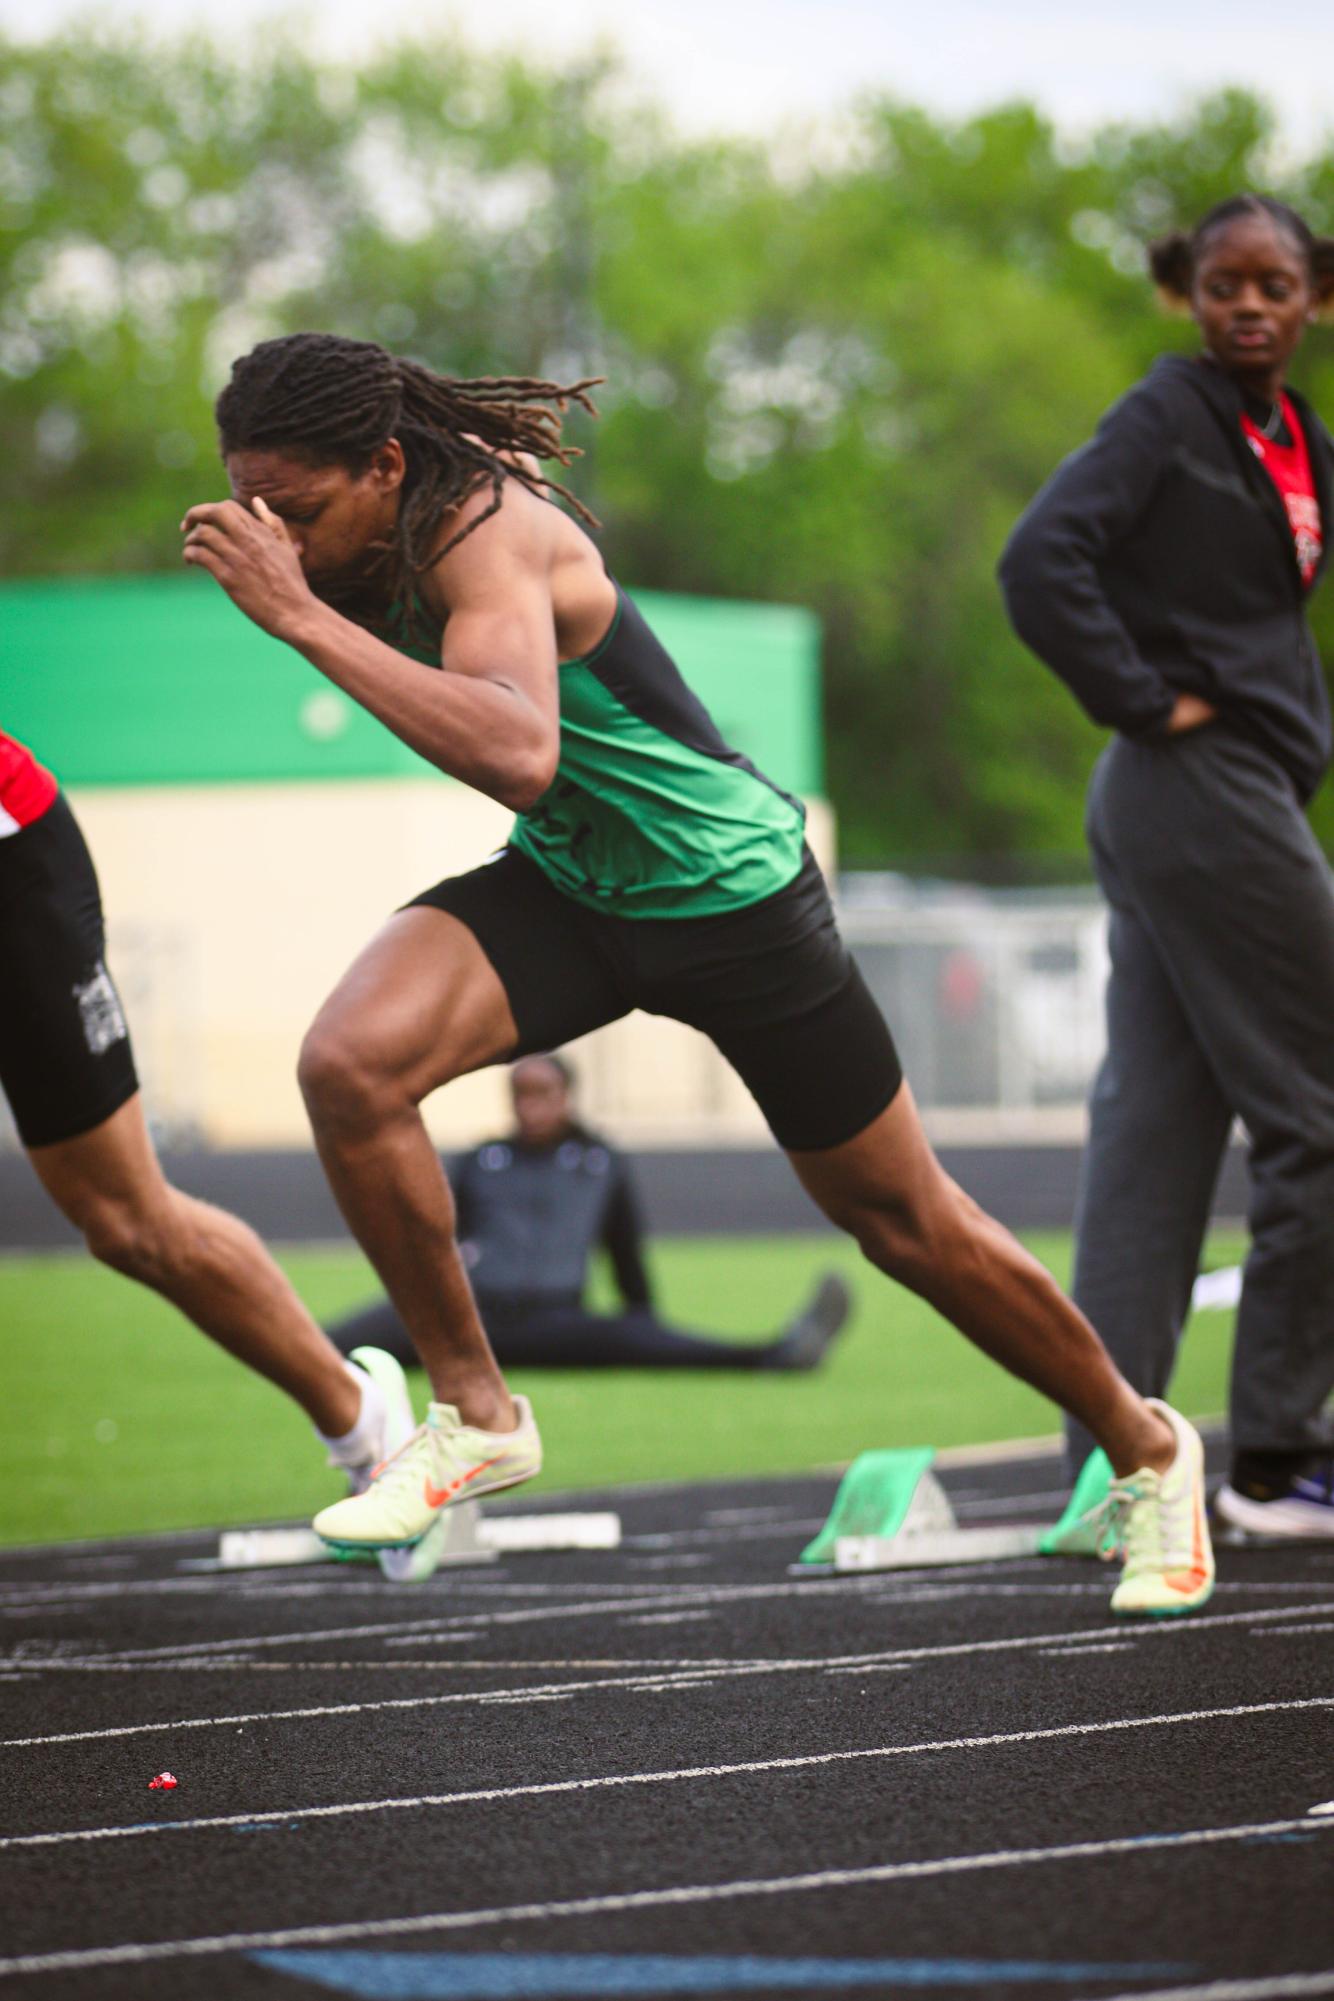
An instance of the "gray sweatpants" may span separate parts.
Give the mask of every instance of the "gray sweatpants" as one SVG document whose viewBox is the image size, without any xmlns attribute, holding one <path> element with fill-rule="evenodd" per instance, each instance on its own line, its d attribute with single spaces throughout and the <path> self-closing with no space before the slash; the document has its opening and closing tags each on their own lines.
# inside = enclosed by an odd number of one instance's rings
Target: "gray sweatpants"
<svg viewBox="0 0 1334 2001">
<path fill-rule="evenodd" d="M 1133 1385 L 1147 1395 L 1165 1392 L 1188 1307 L 1221 1159 L 1235 1115 L 1250 1139 L 1250 1250 L 1237 1326 L 1230 1400 L 1233 1450 L 1300 1451 L 1326 1445 L 1321 1409 L 1334 1384 L 1334 897 L 1329 870 L 1286 776 L 1265 753 L 1218 725 L 1154 744 L 1116 739 L 1098 762 L 1089 797 L 1088 830 L 1096 871 L 1110 907 L 1111 970 L 1106 997 L 1108 1047 L 1093 1092 L 1078 1202 L 1074 1296 Z M 1086 1433 L 1071 1425 L 1068 1446 L 1076 1466 L 1092 1445 Z"/>
</svg>

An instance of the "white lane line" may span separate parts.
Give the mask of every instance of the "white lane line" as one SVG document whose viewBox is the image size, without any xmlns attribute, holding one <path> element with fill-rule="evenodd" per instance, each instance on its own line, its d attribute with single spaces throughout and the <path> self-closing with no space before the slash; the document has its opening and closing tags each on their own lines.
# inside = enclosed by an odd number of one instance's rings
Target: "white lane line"
<svg viewBox="0 0 1334 2001">
<path fill-rule="evenodd" d="M 174 1832 L 205 1831 L 281 1822 L 286 1824 L 376 1813 L 497 1802 L 816 1768 L 841 1764 L 961 1751 L 978 1751 L 1214 1721 L 1334 1709 L 1334 1696 L 1190 1710 L 1163 1715 L 1117 1719 L 992 1734 L 640 1773 L 604 1775 L 430 1795 L 401 1796 L 312 1807 L 0 1837 L 0 1851 L 66 1845 Z M 229 1719 L 235 1724 L 261 1719 L 246 1717 Z"/>
<path fill-rule="evenodd" d="M 231 1579 L 220 1573 L 211 1573 L 205 1577 L 120 1580 L 116 1582 L 83 1582 L 25 1584 L 0 1590 L 0 1609 L 7 1613 L 22 1613 L 34 1608 L 80 1604 L 113 1598 L 156 1596 L 217 1596 L 220 1586 L 232 1596 L 241 1596 L 248 1573 L 238 1573 Z"/>
<path fill-rule="evenodd" d="M 826 1516 L 822 1514 L 802 1519 L 732 1524 L 726 1527 L 708 1527 L 668 1532 L 646 1532 L 623 1536 L 621 1547 L 632 1550 L 682 1548 L 706 1545 L 731 1545 L 739 1542 L 789 1537 L 796 1543 L 807 1540 L 825 1525 Z"/>
<path fill-rule="evenodd" d="M 782 1504 L 769 1504 L 761 1506 L 707 1510 L 703 1517 L 704 1524 L 722 1526 L 764 1521 L 772 1522 L 781 1519 L 790 1519 L 789 1513 Z"/>
<path fill-rule="evenodd" d="M 637 1627 L 661 1626 L 706 1621 L 713 1616 L 710 1611 L 703 1609 L 649 1614 L 639 1614 L 625 1618 L 622 1623 Z"/>
<path fill-rule="evenodd" d="M 708 1567 L 715 1559 L 706 1552 L 648 1555 L 631 1552 L 628 1560 L 637 1568 L 652 1570 L 686 1569 Z"/>
<path fill-rule="evenodd" d="M 1322 1971 L 1228 1980 L 1156 1990 L 1135 1990 L 1116 1996 L 1106 1997 L 1106 2001 L 1290 2001 L 1300 1997 L 1334 1993 L 1334 1967 Z"/>
<path fill-rule="evenodd" d="M 1052 1574 L 1059 1560 L 1037 1557 L 1030 1559 L 991 1559 L 982 1564 L 949 1565 L 949 1578 L 963 1581 L 947 1584 L 934 1582 L 943 1575 L 939 1566 L 870 1573 L 845 1573 L 866 1577 L 869 1592 L 878 1588 L 888 1601 L 909 1609 L 944 1597 L 1051 1597 L 1073 1599 L 1084 1596 L 1109 1597 L 1114 1580 L 1110 1574 L 1096 1572 L 1087 1580 L 1062 1579 L 1045 1584 L 1033 1581 L 1040 1573 Z M 1314 1608 L 1322 1614 L 1334 1614 L 1334 1579 L 1327 1585 L 1310 1577 L 1279 1583 L 1256 1580 L 1217 1584 L 1210 1604 L 1216 1605 L 1226 1598 L 1278 1597 L 1293 1593 L 1329 1593 L 1329 1597 Z M 1018 1582 L 1002 1582 L 995 1574 L 1001 1567 Z M 825 1581 L 835 1581 L 833 1573 L 825 1573 Z"/>
<path fill-rule="evenodd" d="M 43 1661 L 13 1673 L 0 1672 L 0 1679 L 35 1681 L 41 1673 L 65 1672 L 70 1674 L 140 1676 L 147 1674 L 271 1674 L 300 1675 L 398 1672 L 486 1674 L 495 1671 L 526 1673 L 545 1671 L 577 1672 L 592 1669 L 618 1669 L 634 1680 L 646 1672 L 663 1669 L 692 1674 L 701 1671 L 734 1673 L 779 1671 L 778 1664 L 762 1661 L 740 1663 L 733 1659 L 660 1660 L 656 1658 L 591 1660 L 576 1659 L 544 1660 L 455 1659 L 433 1656 L 421 1658 L 285 1661 L 214 1658 L 202 1661 L 137 1663 L 110 1661 Z M 460 1640 L 481 1640 L 482 1634 L 461 1635 Z M 46 1741 L 38 1740 L 0 1740 L 0 1748 L 18 1741 Z M 803 1663 L 813 1668 L 824 1663 Z"/>
<path fill-rule="evenodd" d="M 842 1666 L 825 1668 L 825 1674 L 832 1677 L 839 1676 L 910 1672 L 913 1664 L 902 1662 L 877 1662 L 853 1667 Z"/>
<path fill-rule="evenodd" d="M 880 1650 L 863 1655 L 682 1664 L 681 1672 L 692 1677 L 705 1667 L 719 1678 L 739 1679 L 751 1676 L 827 1672 L 835 1668 L 857 1669 L 972 1657 L 980 1654 L 1023 1651 L 1046 1653 L 1067 1643 L 1078 1653 L 1104 1640 L 1118 1646 L 1133 1645 L 1135 1640 L 1189 1632 L 1202 1633 L 1237 1624 L 1255 1625 L 1291 1617 L 1294 1612 L 1321 1612 L 1320 1606 L 1221 1615 L 1203 1620 L 1143 1622 L 1130 1629 L 1123 1623 L 1087 1631 L 1019 1636 L 1004 1639 Z M 192 1729 L 219 1728 L 255 1720 L 294 1720 L 496 1699 L 496 1692 L 478 1691 L 434 1696 L 423 1695 L 231 1715 L 107 1727 L 84 1731 L 30 1735 L 0 1741 L 0 1750 Z M 564 1691 L 582 1693 L 621 1688 L 631 1691 L 669 1686 L 674 1676 L 670 1669 L 664 1675 L 628 1676 L 561 1686 Z M 108 1664 L 114 1669 L 137 1664 L 137 1656 L 111 1656 Z M 217 1661 L 186 1660 L 182 1667 L 216 1669 Z M 237 1670 L 263 1668 L 264 1663 L 227 1662 Z M 15 1663 L 29 1673 L 43 1663 L 26 1659 Z M 69 1669 L 69 1661 L 50 1664 L 61 1672 Z"/>
<path fill-rule="evenodd" d="M 601 1613 L 643 1613 L 651 1602 L 643 1599 L 596 1599 L 587 1605 L 567 1605 L 558 1611 L 509 1611 L 505 1613 L 462 1613 L 438 1619 L 401 1619 L 392 1623 L 354 1627 L 318 1627 L 299 1633 L 277 1633 L 182 1643 L 176 1647 L 135 1647 L 101 1655 L 84 1655 L 83 1659 L 105 1663 L 137 1663 L 141 1661 L 171 1661 L 185 1667 L 210 1655 L 236 1655 L 264 1647 L 315 1646 L 334 1639 L 386 1639 L 395 1632 L 414 1636 L 506 1625 L 529 1625 L 534 1621 L 573 1613 L 591 1618 Z M 1088 1627 L 1084 1633 L 1029 1633 L 1013 1639 L 975 1639 L 934 1647 L 902 1647 L 884 1655 L 866 1655 L 866 1659 L 903 1659 L 907 1661 L 942 1661 L 986 1653 L 1011 1653 L 1073 1641 L 1123 1640 L 1130 1629 L 1120 1621 L 1109 1627 Z M 1279 1619 L 1334 1619 L 1334 1606 L 1317 1603 L 1235 1613 L 1206 1613 L 1197 1619 L 1148 1619 L 1133 1629 L 1145 1639 L 1164 1639 L 1185 1633 L 1215 1633 L 1224 1627 L 1273 1623 Z M 663 1610 L 731 1602 L 738 1597 L 770 1597 L 787 1591 L 782 1585 L 756 1585 L 737 1590 L 685 1587 L 676 1596 L 657 1599 Z M 46 1665 L 31 1655 L 15 1655 L 3 1664 L 28 1671 Z M 799 1595 L 820 1590 L 820 1584 L 789 1587 Z M 56 1668 L 81 1658 L 76 1655 L 49 1663 Z M 774 1671 L 809 1664 L 774 1662 Z M 855 1662 L 859 1655 L 841 1655 L 833 1658 Z M 867 1592 L 874 1596 L 874 1579 L 868 1579 Z"/>
<path fill-rule="evenodd" d="M 457 1705 L 492 1706 L 547 1701 L 588 1692 L 657 1692 L 696 1683 L 705 1672 L 709 1679 L 721 1679 L 726 1671 L 693 1668 L 662 1674 L 635 1673 L 594 1680 L 541 1685 L 525 1689 L 474 1690 L 396 1698 L 379 1698 L 370 1702 L 316 1705 L 284 1710 L 271 1709 L 204 1718 L 147 1723 L 2 1740 L 0 1749 L 19 1748 L 226 1727 L 266 1721 L 286 1721 Z"/>
<path fill-rule="evenodd" d="M 1086 1655 L 1117 1653 L 1135 1650 L 1135 1641 L 1127 1639 L 1090 1645 L 1075 1644 L 1063 1646 L 1053 1646 L 1042 1650 L 1046 1658 L 1079 1658 Z"/>
<path fill-rule="evenodd" d="M 186 1657 L 292 1645 L 319 1644 L 336 1639 L 383 1638 L 402 1633 L 413 1635 L 559 1619 L 595 1617 L 614 1612 L 646 1610 L 655 1605 L 663 1609 L 820 1593 L 842 1580 L 822 1580 L 806 1583 L 728 1587 L 635 1585 L 620 1587 L 608 1596 L 563 1604 L 350 1625 L 132 1649 L 117 1649 L 103 1658 L 131 1661 Z M 1288 1616 L 1301 1616 L 1323 1609 L 1319 1606 L 1287 1607 Z M 859 1592 L 869 1587 L 857 1579 Z"/>
<path fill-rule="evenodd" d="M 681 1677 L 669 1683 L 663 1683 L 644 1691 L 650 1694 L 660 1696 L 674 1694 L 681 1690 L 688 1690 L 715 1686 L 725 1679 L 719 1675 L 702 1674 L 697 1676 Z"/>
<path fill-rule="evenodd" d="M 474 1673 L 500 1670 L 517 1672 L 619 1670 L 636 1677 L 648 1672 L 693 1672 L 716 1669 L 738 1670 L 746 1666 L 761 1670 L 770 1664 L 764 1658 L 710 1657 L 662 1657 L 640 1656 L 636 1658 L 612 1657 L 546 1659 L 433 1659 L 407 1665 L 427 1667 L 453 1673 Z M 257 1668 L 303 1671 L 317 1663 L 254 1663 Z M 332 1665 L 360 1667 L 398 1666 L 398 1662 L 359 1661 Z"/>
<path fill-rule="evenodd" d="M 978 1872 L 1230 1843 L 1310 1830 L 1307 1820 L 1286 1820 L 1156 1834 L 815 1872 L 765 1879 L 748 1879 L 453 1912 L 89 1948 L 19 1956 L 0 1960 L 0 1976 L 67 1971 L 296 1946 L 335 1944 L 361 1939 L 463 1931 L 489 1926 L 718 1902 L 739 1898 L 780 1896 L 959 1875 Z M 1322 1993 L 1325 1986 L 1295 1983 L 1329 1982 L 1334 1974 L 1275 1976 L 1271 1982 L 1221 1982 L 1209 1987 L 1108 1998 L 1114 2001 L 1263 2001 L 1268 1995 Z"/>
<path fill-rule="evenodd" d="M 398 1584 L 378 1576 L 331 1575 L 323 1566 L 314 1566 L 315 1574 L 273 1570 L 235 1571 L 212 1570 L 201 1576 L 125 1580 L 117 1583 L 32 1584 L 10 1594 L 0 1587 L 0 1611 L 23 1617 L 35 1609 L 58 1611 L 109 1598 L 151 1597 L 226 1598 L 229 1602 L 338 1595 L 338 1600 L 422 1599 L 424 1587 L 419 1584 Z M 463 1594 L 471 1600 L 495 1599 L 548 1600 L 583 1596 L 597 1587 L 588 1580 L 514 1579 L 510 1572 L 493 1568 L 474 1571 L 467 1568 L 449 1573 L 447 1587 L 450 1598 Z M 672 1591 L 673 1584 L 617 1578 L 614 1587 L 618 1593 L 651 1596 Z M 432 1596 L 442 1596 L 445 1579 L 440 1576 L 428 1588 Z"/>
<path fill-rule="evenodd" d="M 771 1512 L 760 1510 L 754 1519 L 745 1519 L 752 1511 L 737 1511 L 735 1516 L 706 1515 L 703 1527 L 670 1531 L 630 1533 L 623 1538 L 622 1547 L 633 1549 L 652 1547 L 663 1548 L 710 1544 L 721 1544 L 785 1536 L 808 1537 L 823 1527 L 828 1514 L 777 1519 Z M 1056 1490 L 1003 1497 L 952 1496 L 962 1527 L 975 1519 L 1050 1514 L 1054 1521 L 1069 1498 L 1068 1490 Z"/>
<path fill-rule="evenodd" d="M 380 1578 L 364 1582 L 342 1577 L 333 1588 L 327 1578 L 307 1580 L 261 1573 L 211 1573 L 207 1576 L 99 1583 L 24 1585 L 15 1596 L 0 1589 L 0 1616 L 28 1619 L 35 1611 L 59 1612 L 88 1600 L 142 1596 L 200 1596 L 214 1601 L 223 1596 L 230 1602 L 327 1598 L 332 1587 L 340 1600 L 371 1599 L 382 1604 L 387 1596 L 420 1595 L 422 1586 L 394 1586 Z M 931 1571 L 903 1571 L 888 1582 L 885 1574 L 852 1577 L 810 1576 L 786 1583 L 700 1586 L 618 1580 L 613 1588 L 619 1597 L 662 1595 L 666 1599 L 675 1591 L 710 1590 L 728 1602 L 827 1591 L 852 1593 L 888 1588 L 909 1602 L 921 1592 L 921 1580 L 939 1574 Z M 456 1573 L 448 1580 L 451 1597 L 466 1593 L 470 1599 L 515 1598 L 551 1600 L 550 1606 L 533 1608 L 530 1617 L 557 1617 L 583 1609 L 558 1602 L 567 1595 L 576 1598 L 596 1588 L 585 1582 L 515 1582 Z M 1334 1591 L 1334 1581 L 1273 1582 L 1254 1579 L 1219 1583 L 1215 1597 Z M 953 1578 L 978 1580 L 1001 1595 L 1035 1588 L 1028 1584 L 998 1580 L 995 1560 L 952 1569 Z M 1059 1595 L 1110 1590 L 1110 1579 L 1063 1581 L 1043 1588 Z M 1049 1570 L 1052 1559 L 1036 1558 L 1004 1562 L 1008 1578 Z"/>
<path fill-rule="evenodd" d="M 83 1553 L 122 1549 L 133 1555 L 140 1551 L 201 1540 L 201 1529 L 195 1528 L 170 1531 L 136 1533 L 120 1538 L 93 1537 L 8 1546 L 2 1551 L 5 1562 L 19 1561 L 46 1562 L 76 1557 Z"/>
<path fill-rule="evenodd" d="M 471 1619 L 447 1632 L 427 1634 L 410 1633 L 386 1639 L 384 1645 L 387 1650 L 410 1647 L 415 1645 L 438 1646 L 450 1646 L 474 1641 L 481 1642 L 486 1638 L 484 1627 Z"/>
<path fill-rule="evenodd" d="M 32 1584 L 11 1592 L 0 1588 L 0 1610 L 20 1614 L 35 1607 L 54 1608 L 110 1598 L 173 1596 L 237 1599 L 328 1595 L 335 1588 L 340 1599 L 365 1597 L 383 1599 L 388 1595 L 421 1595 L 421 1585 L 395 1585 L 389 1580 L 340 1577 L 334 1586 L 327 1574 L 312 1578 L 261 1570 L 228 1572 L 213 1570 L 202 1576 L 131 1580 L 109 1583 Z M 454 1572 L 449 1579 L 449 1593 L 488 1597 L 547 1598 L 585 1594 L 591 1588 L 588 1582 L 510 1581 L 507 1574 L 490 1571 L 485 1576 Z M 652 1594 L 672 1587 L 624 1580 L 615 1585 L 619 1592 Z"/>
<path fill-rule="evenodd" d="M 578 1661 L 503 1662 L 430 1657 L 384 1660 L 370 1659 L 303 1662 L 214 1659 L 182 1663 L 158 1662 L 143 1664 L 111 1662 L 41 1663 L 41 1671 L 92 1675 L 103 1674 L 138 1677 L 149 1674 L 251 1674 L 296 1675 L 384 1673 L 435 1673 L 461 1670 L 473 1674 L 484 1674 L 494 1669 L 527 1672 L 550 1669 L 576 1671 L 591 1664 Z M 655 1662 L 591 1663 L 621 1667 L 636 1678 Z M 35 1668 L 8 1674 L 0 1672 L 0 1678 L 33 1682 L 39 1678 Z M 717 1667 L 731 1670 L 733 1662 L 719 1662 Z M 30 1740 L 0 1740 L 0 1749 L 7 1743 Z"/>
</svg>

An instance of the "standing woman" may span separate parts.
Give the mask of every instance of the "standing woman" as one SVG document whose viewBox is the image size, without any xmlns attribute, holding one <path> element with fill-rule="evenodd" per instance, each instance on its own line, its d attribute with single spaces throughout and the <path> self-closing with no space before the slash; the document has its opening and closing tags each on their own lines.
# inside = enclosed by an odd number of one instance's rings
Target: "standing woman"
<svg viewBox="0 0 1334 2001">
<path fill-rule="evenodd" d="M 1304 607 L 1329 555 L 1334 444 L 1309 405 L 1284 383 L 1288 362 L 1334 286 L 1334 241 L 1316 238 L 1298 213 L 1271 198 L 1246 193 L 1217 205 L 1196 227 L 1152 245 L 1149 268 L 1161 291 L 1188 305 L 1204 342 L 1199 356 L 1166 355 L 1103 419 L 1093 440 L 1059 467 L 1018 523 L 1001 562 L 1001 583 L 1016 632 L 1065 680 L 1092 718 L 1117 732 L 1095 767 L 1086 822 L 1096 870 L 1110 909 L 1107 1053 L 1096 1081 L 1078 1210 L 1074 1297 L 1141 1394 L 1165 1390 L 1188 1306 L 1221 1159 L 1234 1118 L 1243 1120 L 1250 1142 L 1252 1240 L 1238 1319 L 1231 1391 L 1232 1469 L 1215 1506 L 1229 1524 L 1263 1535 L 1334 1535 L 1334 1458 L 1322 1408 L 1334 1384 L 1334 897 L 1329 868 L 1303 814 L 1330 760 L 1330 703 Z M 1071 1427 L 1076 1464 L 1091 1441 Z"/>
</svg>

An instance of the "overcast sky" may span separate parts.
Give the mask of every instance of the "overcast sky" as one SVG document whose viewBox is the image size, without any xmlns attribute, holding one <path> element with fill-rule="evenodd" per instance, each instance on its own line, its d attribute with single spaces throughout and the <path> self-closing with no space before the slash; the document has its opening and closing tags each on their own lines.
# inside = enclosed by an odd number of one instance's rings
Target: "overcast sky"
<svg viewBox="0 0 1334 2001">
<path fill-rule="evenodd" d="M 759 131 L 787 119 L 829 115 L 864 87 L 879 87 L 946 113 L 961 113 L 1017 95 L 1036 99 L 1060 125 L 1076 133 L 1106 118 L 1171 117 L 1196 95 L 1223 84 L 1242 84 L 1268 97 L 1281 113 L 1285 149 L 1297 154 L 1317 146 L 1333 129 L 1334 7 L 1254 6 L 1254 0 L 1120 0 L 1097 9 L 1051 0 L 799 0 L 459 0 L 436 6 L 425 0 L 322 0 L 310 9 L 281 0 L 201 0 L 98 0 L 98 19 L 137 17 L 162 27 L 217 23 L 221 12 L 233 27 L 304 19 L 316 45 L 341 53 L 354 52 L 370 40 L 440 22 L 485 45 L 516 45 L 567 56 L 604 39 L 619 47 L 646 88 L 666 102 L 684 128 Z M 0 0 L 0 24 L 27 37 L 89 13 L 87 0 Z"/>
</svg>

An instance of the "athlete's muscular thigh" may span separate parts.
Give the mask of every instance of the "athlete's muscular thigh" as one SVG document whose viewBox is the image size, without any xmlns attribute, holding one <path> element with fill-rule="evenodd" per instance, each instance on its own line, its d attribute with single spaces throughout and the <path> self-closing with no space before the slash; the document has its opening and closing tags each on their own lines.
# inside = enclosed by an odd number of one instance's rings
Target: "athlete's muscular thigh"
<svg viewBox="0 0 1334 2001">
<path fill-rule="evenodd" d="M 506 1057 L 517 1043 L 517 1031 L 503 986 L 473 933 L 455 917 L 436 909 L 417 906 L 398 912 L 355 960 L 318 1013 L 302 1049 L 302 1085 L 339 1072 L 367 1087 L 389 1087 L 416 1102 L 441 1084 Z"/>
</svg>

